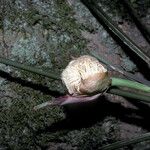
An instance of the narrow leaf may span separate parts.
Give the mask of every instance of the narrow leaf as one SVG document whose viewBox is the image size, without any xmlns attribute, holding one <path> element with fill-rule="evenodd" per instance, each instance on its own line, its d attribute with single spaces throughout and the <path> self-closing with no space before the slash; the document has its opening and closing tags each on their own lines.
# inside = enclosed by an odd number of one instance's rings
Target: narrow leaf
<svg viewBox="0 0 150 150">
<path fill-rule="evenodd" d="M 116 36 L 131 50 L 135 53 L 142 59 L 150 66 L 150 59 L 141 49 L 141 48 L 136 45 L 126 34 L 122 32 L 120 28 L 118 27 L 116 23 L 114 23 L 111 19 L 101 8 L 94 0 L 81 0 L 87 7 L 92 13 L 96 15 L 98 19 L 102 21 Z"/>
<path fill-rule="evenodd" d="M 103 55 L 103 57 L 98 55 L 93 52 L 90 52 L 91 55 L 98 59 L 98 60 L 106 65 L 113 70 L 120 73 L 129 79 L 142 83 L 146 85 L 150 86 L 150 81 L 147 80 L 143 78 L 141 78 L 131 73 L 125 71 L 119 68 L 115 65 L 111 64 L 107 59 L 106 61 L 106 57 L 105 59 Z"/>
<path fill-rule="evenodd" d="M 20 62 L 11 61 L 11 60 L 0 57 L 0 63 L 7 65 L 12 66 L 16 68 L 24 70 L 29 72 L 34 73 L 45 76 L 46 77 L 48 77 L 56 80 L 60 80 L 60 77 L 57 75 L 51 72 L 46 72 L 37 68 L 33 67 L 23 64 L 19 63 Z"/>
</svg>

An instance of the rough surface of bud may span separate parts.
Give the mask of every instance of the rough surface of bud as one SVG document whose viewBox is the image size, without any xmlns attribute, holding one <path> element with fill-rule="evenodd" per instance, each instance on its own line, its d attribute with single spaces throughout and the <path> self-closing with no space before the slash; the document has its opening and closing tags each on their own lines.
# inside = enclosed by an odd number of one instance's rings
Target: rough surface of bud
<svg viewBox="0 0 150 150">
<path fill-rule="evenodd" d="M 102 92 L 108 88 L 110 84 L 110 79 L 108 76 L 108 72 L 106 68 L 95 58 L 91 56 L 87 55 L 85 55 L 71 61 L 68 65 L 63 71 L 61 77 L 61 78 L 63 82 L 66 86 L 68 90 L 69 93 L 73 95 L 94 95 L 94 94 Z"/>
</svg>

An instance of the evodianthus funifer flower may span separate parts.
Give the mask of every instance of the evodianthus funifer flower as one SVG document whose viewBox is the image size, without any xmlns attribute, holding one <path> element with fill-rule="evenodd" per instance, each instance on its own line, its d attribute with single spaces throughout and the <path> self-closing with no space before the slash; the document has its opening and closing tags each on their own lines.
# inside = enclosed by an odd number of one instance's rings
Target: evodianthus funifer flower
<svg viewBox="0 0 150 150">
<path fill-rule="evenodd" d="M 103 92 L 104 91 L 110 86 L 110 78 L 109 78 L 107 69 L 95 58 L 91 56 L 87 55 L 84 55 L 71 61 L 68 65 L 63 71 L 61 77 L 61 78 L 63 82 L 66 86 L 68 90 L 69 94 L 74 95 L 92 95 Z"/>
</svg>

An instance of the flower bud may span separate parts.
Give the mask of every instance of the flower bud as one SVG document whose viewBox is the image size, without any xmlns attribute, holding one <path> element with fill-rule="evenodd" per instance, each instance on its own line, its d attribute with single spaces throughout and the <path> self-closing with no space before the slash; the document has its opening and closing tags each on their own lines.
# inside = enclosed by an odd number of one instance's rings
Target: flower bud
<svg viewBox="0 0 150 150">
<path fill-rule="evenodd" d="M 91 56 L 87 55 L 85 55 L 71 61 L 68 65 L 63 71 L 61 75 L 61 78 L 67 88 L 69 93 L 73 95 L 92 95 L 103 92 L 104 91 L 109 87 L 110 83 L 110 78 L 109 78 L 107 69 L 95 58 Z"/>
</svg>

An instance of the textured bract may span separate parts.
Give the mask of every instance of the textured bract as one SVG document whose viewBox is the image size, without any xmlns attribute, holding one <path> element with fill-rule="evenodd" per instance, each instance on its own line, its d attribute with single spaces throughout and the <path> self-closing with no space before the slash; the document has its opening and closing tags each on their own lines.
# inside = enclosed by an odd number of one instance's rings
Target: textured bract
<svg viewBox="0 0 150 150">
<path fill-rule="evenodd" d="M 99 62 L 96 58 L 93 57 L 88 55 L 85 55 L 73 60 L 72 60 L 64 70 L 62 73 L 61 77 L 68 90 L 69 93 L 75 95 L 87 95 L 97 93 L 98 91 L 100 92 L 108 88 L 108 80 L 107 69 L 101 64 Z"/>
</svg>

